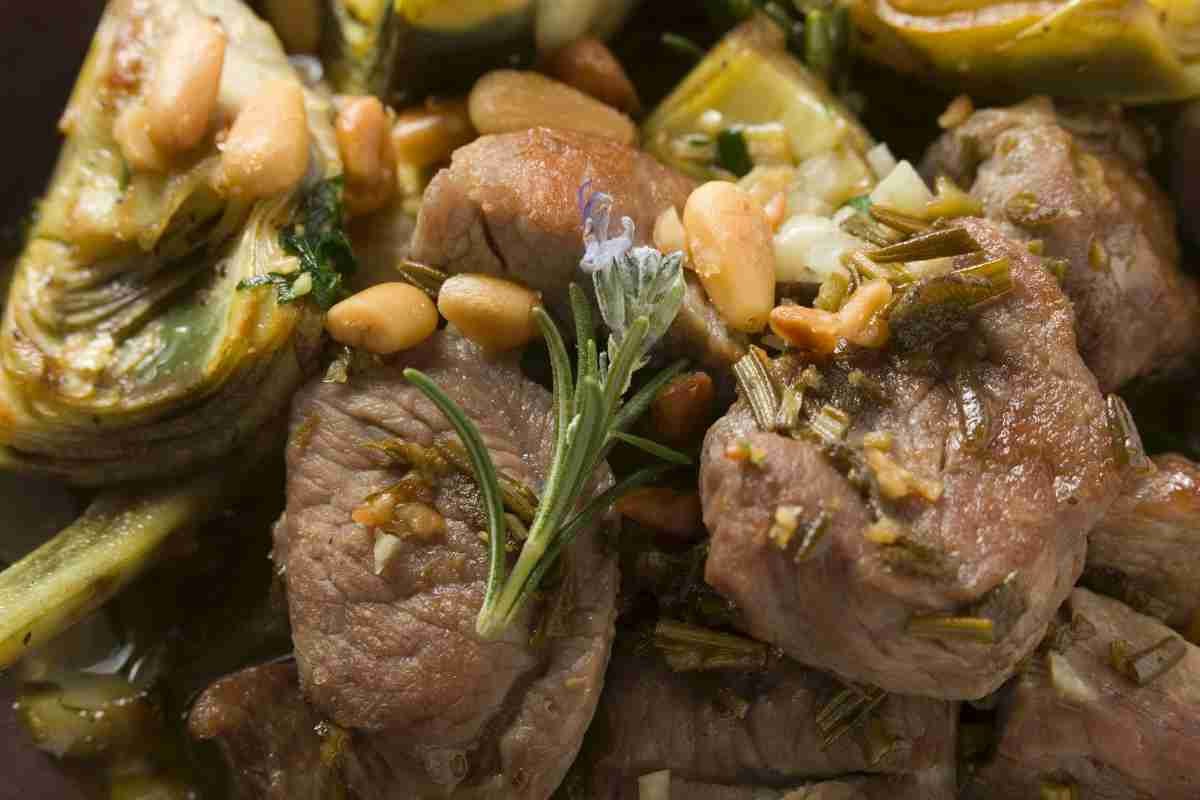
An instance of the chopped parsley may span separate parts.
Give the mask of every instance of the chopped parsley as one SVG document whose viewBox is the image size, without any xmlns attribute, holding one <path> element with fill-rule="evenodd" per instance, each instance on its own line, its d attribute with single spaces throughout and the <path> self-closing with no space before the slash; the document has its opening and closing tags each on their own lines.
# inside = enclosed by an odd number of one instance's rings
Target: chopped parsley
<svg viewBox="0 0 1200 800">
<path fill-rule="evenodd" d="M 740 178 L 744 176 L 752 170 L 754 166 L 745 137 L 742 131 L 734 128 L 728 128 L 721 131 L 717 136 L 717 161 L 720 166 Z"/>
<path fill-rule="evenodd" d="M 300 268 L 290 273 L 274 272 L 245 279 L 238 284 L 239 291 L 270 285 L 276 287 L 278 303 L 290 304 L 309 296 L 321 310 L 327 310 L 348 295 L 343 279 L 357 269 L 357 263 L 349 241 L 343 229 L 342 193 L 344 179 L 340 176 L 318 182 L 305 196 L 292 222 L 280 232 L 280 242 L 285 252 L 298 258 Z"/>
</svg>

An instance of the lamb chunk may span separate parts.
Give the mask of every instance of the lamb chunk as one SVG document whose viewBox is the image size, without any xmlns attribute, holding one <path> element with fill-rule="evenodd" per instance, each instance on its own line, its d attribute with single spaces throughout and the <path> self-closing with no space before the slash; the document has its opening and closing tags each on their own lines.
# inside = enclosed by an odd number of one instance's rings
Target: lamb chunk
<svg viewBox="0 0 1200 800">
<path fill-rule="evenodd" d="M 286 519 L 276 530 L 276 558 L 285 572 L 300 684 L 319 715 L 369 740 L 370 752 L 360 758 L 369 785 L 390 787 L 391 797 L 549 797 L 571 762 L 594 710 L 613 635 L 618 569 L 599 532 L 585 532 L 568 548 L 558 582 L 549 584 L 541 602 L 529 605 L 500 639 L 484 642 L 474 630 L 486 582 L 489 549 L 479 533 L 487 527 L 474 479 L 451 469 L 408 470 L 387 459 L 378 447 L 399 441 L 425 448 L 457 441 L 447 421 L 423 395 L 400 376 L 404 366 L 424 370 L 477 424 L 500 471 L 537 492 L 551 457 L 554 425 L 550 394 L 522 376 L 513 358 L 490 358 L 470 342 L 443 331 L 418 348 L 378 367 L 353 372 L 347 385 L 312 383 L 294 398 L 292 437 L 288 452 L 288 502 Z M 400 538 L 398 554 L 379 563 L 374 551 L 377 532 L 351 518 L 382 492 L 437 513 L 441 526 L 380 522 Z M 606 469 L 596 476 L 598 488 L 611 480 Z"/>
<path fill-rule="evenodd" d="M 569 313 L 568 288 L 573 281 L 590 290 L 591 283 L 578 267 L 584 251 L 579 191 L 590 181 L 590 190 L 604 192 L 614 198 L 614 227 L 627 215 L 635 224 L 635 244 L 649 244 L 658 215 L 672 206 L 681 212 L 694 185 L 691 180 L 672 171 L 640 151 L 608 140 L 568 131 L 539 128 L 510 134 L 486 136 L 455 152 L 451 165 L 437 174 L 426 191 L 412 242 L 413 259 L 455 273 L 484 273 L 507 276 L 541 292 L 550 307 L 564 317 Z M 712 367 L 727 366 L 745 351 L 742 342 L 718 317 L 695 278 L 688 273 L 689 291 L 670 340 L 674 348 Z"/>
<path fill-rule="evenodd" d="M 1048 99 L 1038 98 L 1010 108 L 982 110 L 943 136 L 928 153 L 923 166 L 926 176 L 948 175 L 982 201 L 987 217 L 1004 224 L 1006 232 L 1043 243 L 1046 256 L 1067 260 L 1064 288 L 1075 304 L 1079 349 L 1104 391 L 1112 391 L 1138 376 L 1172 371 L 1182 366 L 1200 339 L 1200 293 L 1194 280 L 1180 272 L 1180 254 L 1171 204 L 1146 171 L 1147 152 L 1141 135 L 1113 109 L 1056 109 Z"/>
<path fill-rule="evenodd" d="M 738 607 L 750 635 L 776 645 L 798 661 L 892 692 L 956 699 L 980 698 L 999 687 L 1034 647 L 1082 571 L 1087 533 L 1112 503 L 1121 479 L 1106 421 L 1105 402 L 1076 348 L 1071 305 L 1041 261 L 985 220 L 963 220 L 962 224 L 990 258 L 1010 258 L 1013 290 L 975 315 L 965 332 L 943 338 L 930 353 L 844 350 L 823 364 L 788 355 L 775 362 L 779 380 L 806 388 L 806 415 L 828 404 L 849 415 L 848 438 L 832 447 L 803 433 L 796 437 L 760 431 L 744 399 L 709 431 L 702 452 L 700 483 L 705 523 L 712 537 L 705 579 Z M 991 641 L 917 637 L 908 627 L 945 614 L 991 620 Z M 790 508 L 800 516 L 798 532 L 783 547 L 771 534 L 778 508 Z M 887 494 L 881 486 L 889 464 L 908 473 L 892 476 Z M 818 543 L 809 554 L 798 550 L 809 531 Z"/>
<path fill-rule="evenodd" d="M 1079 588 L 1072 593 L 1063 613 L 1068 618 L 1085 620 L 1086 635 L 1071 636 L 1058 648 L 1039 655 L 1033 665 L 1004 690 L 1000 710 L 997 750 L 968 782 L 963 793 L 964 800 L 991 800 L 995 798 L 1037 797 L 1043 780 L 1077 787 L 1079 797 L 1101 800 L 1192 800 L 1200 783 L 1200 649 L 1187 644 L 1184 659 L 1145 686 L 1140 686 L 1110 664 L 1110 648 L 1116 640 L 1125 640 L 1136 651 L 1156 644 L 1172 634 L 1169 629 L 1115 601 Z"/>
<path fill-rule="evenodd" d="M 597 743 L 584 753 L 591 765 L 591 800 L 637 800 L 639 776 L 663 770 L 671 771 L 672 797 L 681 800 L 749 800 L 773 788 L 781 795 L 806 783 L 848 773 L 863 779 L 861 788 L 839 795 L 831 784 L 800 797 L 877 797 L 866 786 L 888 787 L 891 797 L 933 800 L 954 798 L 957 704 L 925 698 L 889 696 L 872 712 L 879 728 L 896 742 L 890 750 L 872 753 L 861 724 L 824 747 L 825 734 L 817 723 L 817 715 L 845 686 L 832 677 L 785 660 L 760 673 L 726 672 L 705 674 L 673 672 L 657 655 L 624 645 L 614 656 L 595 724 Z"/>
<path fill-rule="evenodd" d="M 1153 458 L 1157 469 L 1153 474 L 1132 481 L 1089 536 L 1084 582 L 1089 588 L 1117 598 L 1141 613 L 1152 616 L 1177 629 L 1186 629 L 1194 623 L 1200 626 L 1200 466 L 1178 454 L 1168 454 Z"/>
<path fill-rule="evenodd" d="M 299 687 L 295 664 L 289 661 L 247 669 L 215 682 L 197 700 L 189 716 L 189 731 L 198 740 L 216 740 L 230 767 L 235 796 L 247 800 L 321 800 L 336 796 L 337 788 L 344 785 L 336 764 L 323 763 L 321 730 L 324 723 L 304 700 Z"/>
</svg>

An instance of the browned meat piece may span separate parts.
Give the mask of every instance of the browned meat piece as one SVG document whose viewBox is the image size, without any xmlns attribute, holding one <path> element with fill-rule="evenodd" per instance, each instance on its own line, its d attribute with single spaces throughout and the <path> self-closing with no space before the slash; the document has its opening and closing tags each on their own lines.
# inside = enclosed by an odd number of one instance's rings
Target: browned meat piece
<svg viewBox="0 0 1200 800">
<path fill-rule="evenodd" d="M 1186 629 L 1195 621 L 1200 626 L 1200 466 L 1179 455 L 1169 454 L 1154 458 L 1157 472 L 1131 483 L 1090 534 L 1084 579 L 1089 588 L 1117 598 L 1141 613 L 1158 618 L 1171 627 Z"/>
<path fill-rule="evenodd" d="M 579 194 L 589 180 L 591 190 L 609 194 L 614 200 L 614 227 L 621 215 L 635 222 L 635 244 L 649 244 L 658 214 L 672 206 L 682 211 L 694 183 L 664 167 L 647 154 L 608 140 L 560 130 L 536 129 L 516 133 L 484 137 L 455 152 L 451 166 L 438 173 L 426 191 L 412 244 L 413 259 L 453 272 L 504 274 L 544 293 L 547 303 L 561 315 L 567 311 L 567 289 L 572 282 L 592 287 L 578 267 L 584 251 Z M 672 334 L 667 335 L 672 347 L 712 366 L 726 366 L 742 354 L 742 344 L 724 325 L 689 272 L 689 292 Z"/>
<path fill-rule="evenodd" d="M 1200 298 L 1195 281 L 1181 273 L 1174 215 L 1168 200 L 1145 171 L 1146 151 L 1140 135 L 1113 110 L 1059 110 L 1043 97 L 1010 108 L 983 110 L 946 134 L 926 155 L 924 170 L 927 176 L 948 175 L 982 201 L 988 218 L 1004 223 L 1007 232 L 1042 241 L 1047 256 L 1067 260 L 1064 288 L 1075 304 L 1080 351 L 1105 392 L 1115 389 L 1134 377 L 1177 369 L 1200 340 Z"/>
<path fill-rule="evenodd" d="M 700 480 L 705 522 L 713 538 L 705 579 L 738 606 L 752 635 L 777 645 L 798 661 L 891 691 L 959 699 L 981 697 L 999 686 L 1036 644 L 1082 570 L 1086 535 L 1112 501 L 1120 483 L 1102 397 L 1076 349 L 1070 304 L 1041 260 L 982 220 L 961 222 L 990 257 L 1011 259 L 1013 291 L 978 313 L 967 331 L 942 339 L 931 354 L 847 351 L 809 369 L 795 356 L 775 362 L 782 381 L 805 387 L 806 415 L 828 404 L 850 416 L 848 434 L 843 444 L 823 445 L 805 434 L 797 438 L 760 431 L 743 399 L 708 432 L 703 449 Z M 990 619 L 992 641 L 978 641 L 973 630 L 940 632 L 936 614 Z M 790 539 L 772 533 L 780 509 L 799 518 Z M 799 549 L 809 539 L 818 543 L 809 553 Z"/>
<path fill-rule="evenodd" d="M 1180 212 L 1182 225 L 1196 244 L 1200 246 L 1200 148 L 1196 145 L 1200 136 L 1200 102 L 1192 102 L 1185 109 L 1176 123 L 1172 136 L 1171 163 L 1172 185 Z"/>
<path fill-rule="evenodd" d="M 339 759 L 322 758 L 323 732 L 328 735 L 344 735 L 325 724 L 304 701 L 300 691 L 294 663 L 280 663 L 247 669 L 214 683 L 197 700 L 189 716 L 189 730 L 198 740 L 216 740 L 231 768 L 232 784 L 236 797 L 246 800 L 322 800 L 337 796 L 337 789 L 344 785 Z"/>
<path fill-rule="evenodd" d="M 408 365 L 425 371 L 475 419 L 501 472 L 537 491 L 548 467 L 554 428 L 550 394 L 521 375 L 514 359 L 491 360 L 466 340 L 445 332 L 387 365 L 354 373 L 346 385 L 315 383 L 302 390 L 294 400 L 286 520 L 276 530 L 276 559 L 285 573 L 301 686 L 318 712 L 344 728 L 371 733 L 373 778 L 396 798 L 463 797 L 546 798 L 558 784 L 576 752 L 595 707 L 612 637 L 618 571 L 599 534 L 580 535 L 565 557 L 561 578 L 497 641 L 483 641 L 475 634 L 475 619 L 483 598 L 489 551 L 479 532 L 487 526 L 473 479 L 422 455 L 399 456 L 419 463 L 412 471 L 390 462 L 379 449 L 404 443 L 427 448 L 457 440 L 439 411 L 399 374 Z M 389 532 L 398 539 L 393 557 L 379 551 L 378 537 Z"/>
<path fill-rule="evenodd" d="M 581 760 L 591 763 L 591 800 L 638 800 L 638 776 L 670 769 L 673 800 L 752 798 L 749 787 L 781 790 L 843 774 L 874 776 L 870 783 L 890 786 L 893 799 L 952 800 L 955 795 L 955 756 L 957 737 L 957 704 L 938 700 L 893 696 L 871 712 L 878 730 L 895 739 L 893 748 L 884 752 L 885 737 L 873 753 L 863 725 L 855 726 L 824 748 L 825 733 L 817 723 L 818 714 L 846 687 L 828 675 L 786 661 L 761 672 L 675 673 L 659 657 L 625 646 L 614 655 L 595 723 L 596 736 Z M 697 785 L 711 786 L 699 792 Z"/>
<path fill-rule="evenodd" d="M 1110 652 L 1113 641 L 1124 640 L 1136 651 L 1159 643 L 1172 632 L 1153 619 L 1137 614 L 1120 603 L 1080 589 L 1073 592 L 1064 608 L 1066 618 L 1076 620 L 1057 650 L 1050 649 L 1003 692 L 996 754 L 968 783 L 962 795 L 965 800 L 1037 797 L 1043 781 L 1076 787 L 1079 797 L 1100 800 L 1195 800 L 1200 783 L 1200 648 L 1175 642 L 1186 651 L 1182 661 L 1143 687 L 1112 667 Z"/>
</svg>

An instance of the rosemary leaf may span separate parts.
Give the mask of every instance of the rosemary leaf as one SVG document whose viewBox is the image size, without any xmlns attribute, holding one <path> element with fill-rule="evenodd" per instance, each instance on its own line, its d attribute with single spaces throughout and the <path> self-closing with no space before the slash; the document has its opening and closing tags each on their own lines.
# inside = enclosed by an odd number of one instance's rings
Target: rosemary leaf
<svg viewBox="0 0 1200 800">
<path fill-rule="evenodd" d="M 751 408 L 759 428 L 764 431 L 770 431 L 774 429 L 780 403 L 773 381 L 759 357 L 751 351 L 734 364 L 733 369 L 738 385 Z"/>
<path fill-rule="evenodd" d="M 686 454 L 652 440 L 624 432 L 618 431 L 613 434 L 614 438 L 669 463 L 681 466 L 689 466 L 693 464 L 692 458 Z"/>
<path fill-rule="evenodd" d="M 976 617 L 960 617 L 938 614 L 914 616 L 908 621 L 907 632 L 911 635 L 921 638 L 968 641 L 990 644 L 995 642 L 994 624 L 991 619 Z"/>
<path fill-rule="evenodd" d="M 931 232 L 870 252 L 869 258 L 877 264 L 927 260 L 962 255 L 977 251 L 981 248 L 964 228 L 952 227 Z"/>
</svg>

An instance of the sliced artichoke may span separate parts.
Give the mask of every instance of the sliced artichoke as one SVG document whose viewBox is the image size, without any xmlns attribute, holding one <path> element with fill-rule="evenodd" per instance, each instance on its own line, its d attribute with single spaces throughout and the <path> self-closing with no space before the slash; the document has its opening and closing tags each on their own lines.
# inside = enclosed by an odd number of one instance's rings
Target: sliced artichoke
<svg viewBox="0 0 1200 800">
<path fill-rule="evenodd" d="M 341 93 L 386 95 L 394 89 L 410 95 L 467 88 L 483 71 L 512 64 L 514 59 L 532 62 L 538 52 L 547 53 L 584 35 L 608 36 L 618 30 L 637 0 L 331 0 L 326 22 L 325 57 L 334 87 Z M 431 62 L 439 66 L 430 71 Z"/>
<path fill-rule="evenodd" d="M 756 15 L 721 41 L 643 124 L 643 140 L 647 149 L 664 162 L 700 180 L 739 176 L 754 166 L 795 165 L 807 159 L 845 147 L 862 156 L 873 144 L 868 133 L 820 80 L 787 51 L 785 32 L 764 16 Z"/>
<path fill-rule="evenodd" d="M 217 139 L 249 97 L 270 79 L 298 80 L 272 30 L 237 0 L 114 0 L 105 13 L 61 124 L 67 141 L 10 286 L 0 338 L 0 444 L 8 448 L 3 461 L 91 485 L 175 473 L 225 453 L 284 405 L 315 359 L 321 319 L 310 303 L 283 303 L 269 290 L 238 291 L 238 285 L 305 267 L 281 235 L 315 192 L 328 194 L 329 180 L 341 172 L 328 100 L 306 89 L 305 100 L 312 145 L 307 176 L 294 190 L 253 202 L 225 194 Z M 141 102 L 172 31 L 185 20 L 217 19 L 227 38 L 216 111 L 204 141 L 161 169 L 132 167 L 114 127 L 122 112 Z"/>
<path fill-rule="evenodd" d="M 861 51 L 869 58 L 943 85 L 990 95 L 1025 97 L 1037 93 L 1135 103 L 1170 101 L 1200 95 L 1200 4 L 1192 0 L 1024 0 L 1015 3 L 996 0 L 846 0 L 860 33 Z"/>
</svg>

